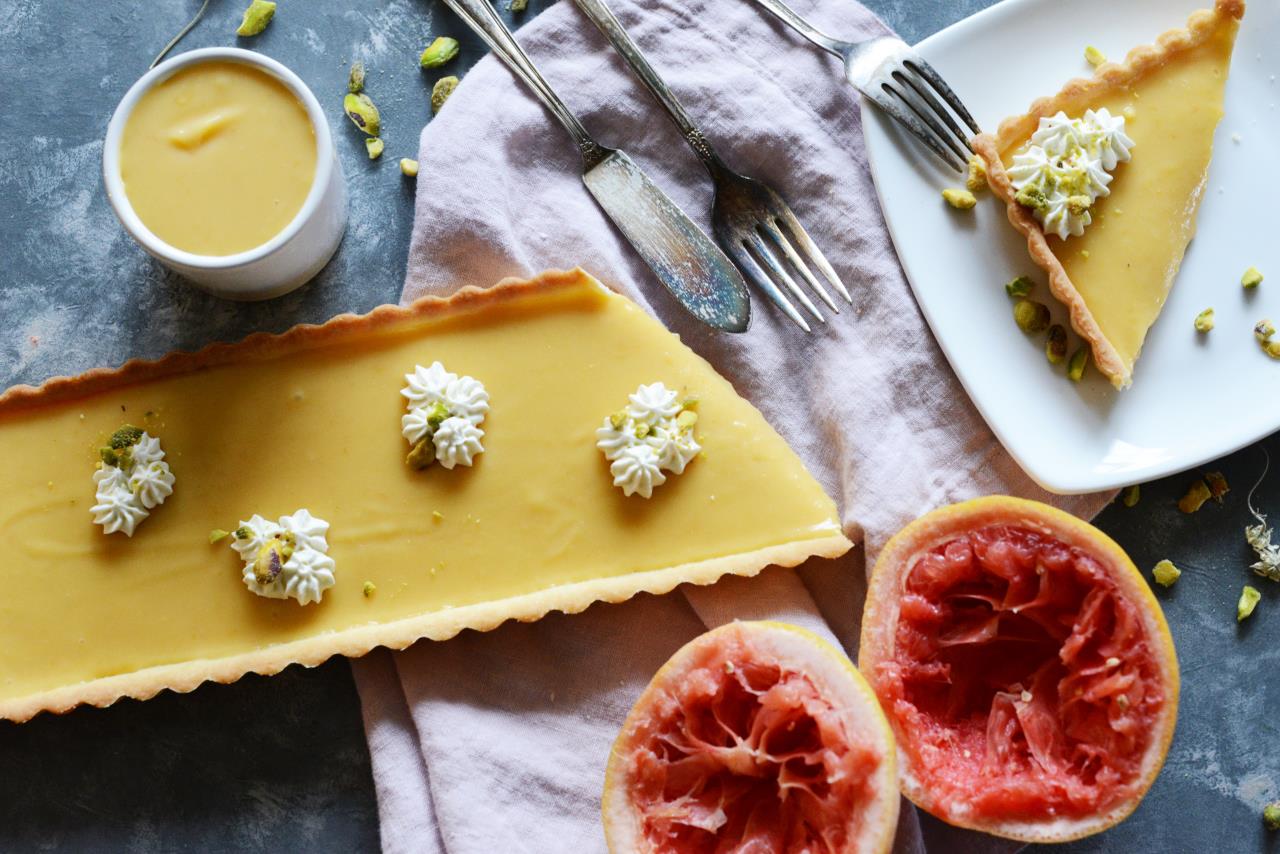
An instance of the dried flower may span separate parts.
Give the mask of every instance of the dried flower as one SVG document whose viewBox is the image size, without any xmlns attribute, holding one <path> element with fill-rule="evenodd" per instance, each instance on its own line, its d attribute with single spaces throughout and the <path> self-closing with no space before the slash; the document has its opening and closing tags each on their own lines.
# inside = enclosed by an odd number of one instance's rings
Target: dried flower
<svg viewBox="0 0 1280 854">
<path fill-rule="evenodd" d="M 1245 537 L 1247 542 L 1254 551 L 1259 560 L 1250 567 L 1255 574 L 1275 581 L 1280 581 L 1280 545 L 1274 544 L 1272 527 L 1267 524 L 1266 516 L 1256 509 L 1253 503 L 1254 494 L 1265 478 L 1269 469 L 1269 455 L 1263 448 L 1265 460 L 1262 473 L 1248 495 L 1247 504 L 1250 513 L 1259 523 L 1245 528 Z"/>
</svg>

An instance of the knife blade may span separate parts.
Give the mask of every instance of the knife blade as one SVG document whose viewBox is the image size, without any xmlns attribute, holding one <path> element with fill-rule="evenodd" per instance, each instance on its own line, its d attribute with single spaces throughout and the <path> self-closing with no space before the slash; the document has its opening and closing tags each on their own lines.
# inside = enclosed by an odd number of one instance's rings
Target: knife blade
<svg viewBox="0 0 1280 854">
<path fill-rule="evenodd" d="M 739 271 L 697 225 L 664 193 L 660 190 L 624 151 L 614 150 L 593 167 L 584 172 L 583 182 L 602 209 L 661 282 L 696 318 L 713 327 L 732 332 L 746 331 L 750 321 L 750 302 L 745 283 Z"/>
<path fill-rule="evenodd" d="M 709 237 L 623 152 L 599 145 L 541 75 L 488 0 L 445 0 L 446 4 L 491 47 L 495 54 L 573 137 L 583 161 L 583 181 L 593 197 L 670 293 L 696 318 L 714 328 L 731 332 L 745 332 L 750 322 L 750 299 L 743 276 Z"/>
</svg>

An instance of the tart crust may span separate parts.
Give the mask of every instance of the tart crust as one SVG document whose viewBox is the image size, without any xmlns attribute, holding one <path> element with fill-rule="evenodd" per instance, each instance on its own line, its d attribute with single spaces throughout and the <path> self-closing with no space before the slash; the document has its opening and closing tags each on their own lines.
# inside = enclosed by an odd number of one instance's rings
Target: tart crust
<svg viewBox="0 0 1280 854">
<path fill-rule="evenodd" d="M 725 575 L 754 576 L 770 565 L 793 567 L 813 556 L 836 558 L 853 547 L 834 519 L 836 533 L 678 565 L 568 583 L 505 598 L 438 610 L 389 622 L 366 624 L 218 658 L 181 661 L 103 677 L 0 701 L 0 718 L 21 722 L 42 711 L 61 713 L 83 703 L 104 708 L 121 698 L 148 699 L 165 689 L 186 693 L 206 682 L 231 683 L 247 673 L 271 675 L 292 664 L 314 667 L 335 655 L 358 657 L 377 647 L 404 649 L 420 639 L 445 640 L 466 629 L 491 630 L 508 620 L 532 622 L 551 612 L 577 613 L 596 602 L 620 603 L 641 592 L 663 594 L 683 583 L 708 585 Z M 388 327 L 488 309 L 536 294 L 551 296 L 588 287 L 608 289 L 579 269 L 547 272 L 529 280 L 507 279 L 490 288 L 465 287 L 449 298 L 425 297 L 405 307 L 383 306 L 365 315 L 342 314 L 321 325 L 299 325 L 280 335 L 257 333 L 235 344 L 215 344 L 196 352 L 175 352 L 155 361 L 132 360 L 115 369 L 95 369 L 76 376 L 53 378 L 38 387 L 19 385 L 0 394 L 0 416 L 17 414 L 135 384 L 217 366 L 255 360 L 322 347 Z"/>
<path fill-rule="evenodd" d="M 1099 98 L 1110 90 L 1121 88 L 1213 37 L 1221 27 L 1230 25 L 1244 17 L 1245 0 L 1216 0 L 1214 8 L 1193 12 L 1185 26 L 1167 31 L 1157 38 L 1155 44 L 1138 46 L 1130 50 L 1122 63 L 1107 62 L 1098 67 L 1092 77 L 1071 79 L 1057 94 L 1033 101 L 1026 113 L 1005 119 L 994 134 L 981 133 L 972 140 L 973 149 L 986 161 L 988 183 L 995 195 L 1005 203 L 1009 221 L 1026 239 L 1028 251 L 1033 261 L 1047 273 L 1051 294 L 1068 308 L 1072 328 L 1090 345 L 1095 364 L 1116 388 L 1125 388 L 1133 382 L 1131 369 L 1105 335 L 1053 250 L 1039 223 L 1030 211 L 1015 201 L 1015 191 L 1003 163 L 1002 152 L 1019 140 L 1027 138 L 1035 131 L 1041 118 L 1054 115 L 1066 104 Z"/>
</svg>

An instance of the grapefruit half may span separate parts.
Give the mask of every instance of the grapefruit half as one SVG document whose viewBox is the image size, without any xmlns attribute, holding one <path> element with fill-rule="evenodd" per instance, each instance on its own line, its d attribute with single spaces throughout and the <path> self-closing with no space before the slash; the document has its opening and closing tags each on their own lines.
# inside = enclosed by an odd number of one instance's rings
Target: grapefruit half
<svg viewBox="0 0 1280 854">
<path fill-rule="evenodd" d="M 1160 770 L 1174 731 L 1180 682 L 1175 652 L 1162 610 L 1132 562 L 1114 541 L 1085 521 L 1038 502 L 995 496 L 941 508 L 909 524 L 886 545 L 874 568 L 863 618 L 859 663 L 883 705 L 897 738 L 902 792 L 920 807 L 952 824 L 1024 841 L 1057 842 L 1083 837 L 1116 824 L 1134 810 Z"/>
<path fill-rule="evenodd" d="M 697 854 L 735 851 L 828 854 L 878 854 L 889 851 L 896 827 L 899 802 L 892 733 L 870 688 L 845 655 L 811 632 L 773 622 L 734 622 L 705 633 L 682 647 L 658 672 L 631 711 L 615 743 L 607 767 L 602 812 L 607 843 L 614 854 Z"/>
</svg>

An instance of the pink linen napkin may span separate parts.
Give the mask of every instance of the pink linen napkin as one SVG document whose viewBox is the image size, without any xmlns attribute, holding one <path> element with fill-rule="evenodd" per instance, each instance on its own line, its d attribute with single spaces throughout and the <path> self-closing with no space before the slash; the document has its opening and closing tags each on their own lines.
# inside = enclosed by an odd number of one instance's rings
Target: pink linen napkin
<svg viewBox="0 0 1280 854">
<path fill-rule="evenodd" d="M 949 502 L 987 493 L 1010 493 L 1049 501 L 1087 518 L 1104 506 L 1107 496 L 1055 497 L 1041 491 L 999 446 L 949 370 L 910 294 L 879 212 L 862 144 L 857 95 L 840 79 L 838 64 L 739 0 L 614 0 L 614 9 L 732 167 L 768 182 L 783 194 L 854 293 L 855 304 L 806 336 L 757 295 L 751 332 L 738 337 L 706 331 L 672 301 L 581 186 L 578 155 L 566 134 L 492 56 L 477 64 L 422 135 L 415 224 L 403 300 L 577 264 L 651 311 L 758 406 L 839 504 L 845 531 L 860 546 L 840 561 L 812 561 L 796 571 L 773 568 L 759 576 L 607 605 L 438 643 L 423 642 L 399 654 L 378 651 L 352 664 L 361 694 L 377 792 L 385 852 L 603 852 L 598 800 L 610 744 L 642 686 L 678 647 L 709 627 L 736 618 L 770 617 L 806 625 L 834 639 L 855 659 L 866 570 L 887 537 L 914 517 Z M 702 167 L 606 42 L 570 3 L 559 3 L 519 31 L 519 39 L 556 89 L 603 144 L 625 148 L 661 187 L 709 231 L 710 186 Z M 1015 845 L 947 827 L 905 804 L 896 847 L 899 852 L 1009 852 Z M 852 39 L 888 32 L 876 17 L 852 1 L 796 0 L 797 10 L 833 33 Z"/>
</svg>

